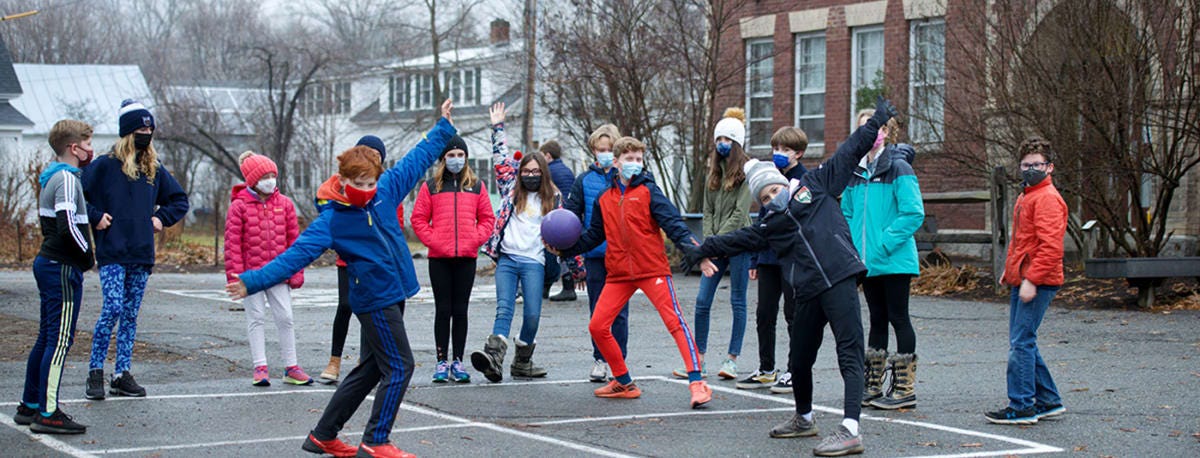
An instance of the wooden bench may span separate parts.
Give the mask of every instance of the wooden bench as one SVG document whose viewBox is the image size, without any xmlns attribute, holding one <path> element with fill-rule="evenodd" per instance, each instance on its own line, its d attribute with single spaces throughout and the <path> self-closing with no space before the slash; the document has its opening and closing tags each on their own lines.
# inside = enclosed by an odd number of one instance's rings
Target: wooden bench
<svg viewBox="0 0 1200 458">
<path fill-rule="evenodd" d="M 1109 258 L 1089 259 L 1085 261 L 1085 275 L 1089 278 L 1125 278 L 1130 285 L 1138 288 L 1138 306 L 1145 308 L 1153 307 L 1155 289 L 1161 286 L 1165 279 L 1175 277 L 1200 277 L 1200 257 L 1163 257 L 1161 258 Z"/>
</svg>

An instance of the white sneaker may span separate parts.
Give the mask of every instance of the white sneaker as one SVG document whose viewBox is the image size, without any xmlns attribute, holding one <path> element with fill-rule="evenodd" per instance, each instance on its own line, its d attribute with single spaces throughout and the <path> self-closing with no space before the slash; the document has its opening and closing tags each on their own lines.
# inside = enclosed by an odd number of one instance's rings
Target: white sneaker
<svg viewBox="0 0 1200 458">
<path fill-rule="evenodd" d="M 608 377 L 608 364 L 601 360 L 596 360 L 590 373 L 589 380 L 596 383 L 603 383 L 607 381 Z"/>
<path fill-rule="evenodd" d="M 791 376 L 790 372 L 785 372 L 779 376 L 776 382 L 770 389 L 771 393 L 782 394 L 789 394 L 793 391 Z"/>
</svg>

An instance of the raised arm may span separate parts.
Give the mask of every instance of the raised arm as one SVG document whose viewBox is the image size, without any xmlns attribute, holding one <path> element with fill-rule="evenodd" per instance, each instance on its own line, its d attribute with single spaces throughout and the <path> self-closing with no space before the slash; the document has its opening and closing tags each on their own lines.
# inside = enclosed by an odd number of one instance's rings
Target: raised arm
<svg viewBox="0 0 1200 458">
<path fill-rule="evenodd" d="M 809 172 L 809 179 L 821 185 L 830 196 L 838 196 L 843 192 L 862 157 L 868 153 L 873 145 L 880 127 L 884 125 L 897 114 L 894 106 L 881 96 L 877 98 L 875 114 L 865 124 L 854 131 L 848 139 L 839 146 L 835 154 L 817 169 Z"/>
<path fill-rule="evenodd" d="M 385 171 L 379 182 L 380 191 L 392 197 L 394 202 L 400 202 L 413 188 L 420 179 L 424 176 L 426 171 L 439 157 L 446 144 L 457 132 L 450 119 L 452 107 L 452 103 L 448 98 L 442 105 L 442 116 L 431 131 L 427 133 L 421 141 L 391 168 Z"/>
</svg>

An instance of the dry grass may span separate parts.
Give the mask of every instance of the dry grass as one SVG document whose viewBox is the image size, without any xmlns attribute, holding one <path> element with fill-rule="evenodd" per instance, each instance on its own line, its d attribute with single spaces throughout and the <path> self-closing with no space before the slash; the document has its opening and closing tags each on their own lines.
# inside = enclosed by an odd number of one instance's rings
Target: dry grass
<svg viewBox="0 0 1200 458">
<path fill-rule="evenodd" d="M 914 279 L 911 288 L 912 294 L 932 296 L 942 296 L 973 292 L 979 289 L 982 276 L 979 269 L 971 265 L 955 266 L 947 264 L 932 265 L 926 264 L 922 266 L 920 276 Z"/>
</svg>

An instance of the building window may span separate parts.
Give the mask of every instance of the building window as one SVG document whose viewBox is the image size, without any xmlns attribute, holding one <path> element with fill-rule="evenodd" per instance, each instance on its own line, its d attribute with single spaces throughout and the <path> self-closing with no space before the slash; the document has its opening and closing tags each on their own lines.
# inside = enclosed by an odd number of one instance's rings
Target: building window
<svg viewBox="0 0 1200 458">
<path fill-rule="evenodd" d="M 910 111 L 909 136 L 914 143 L 930 143 L 939 142 L 943 139 L 944 129 L 945 71 L 945 19 L 938 18 L 925 21 L 913 22 L 911 26 L 910 51 Z"/>
<path fill-rule="evenodd" d="M 764 39 L 747 41 L 746 48 L 747 76 L 746 80 L 747 112 L 747 130 L 749 135 L 745 147 L 746 152 L 760 152 L 770 150 L 770 138 L 772 134 L 773 62 L 774 49 L 772 39 Z"/>
<path fill-rule="evenodd" d="M 333 102 L 332 106 L 333 110 L 333 114 L 349 114 L 351 111 L 351 82 L 338 82 L 334 84 Z"/>
<path fill-rule="evenodd" d="M 312 186 L 312 178 L 313 174 L 310 168 L 311 164 L 305 161 L 291 161 L 288 173 L 292 178 L 291 183 L 293 187 L 291 192 L 295 194 L 310 191 Z"/>
<path fill-rule="evenodd" d="M 351 82 L 315 82 L 304 88 L 304 93 L 301 97 L 302 101 L 299 106 L 300 116 L 308 116 L 339 114 L 349 114 L 351 110 Z"/>
<path fill-rule="evenodd" d="M 796 74 L 795 125 L 805 132 L 809 141 L 809 148 L 819 151 L 824 145 L 825 119 L 825 78 L 826 56 L 826 40 L 824 34 L 810 34 L 806 35 L 797 35 L 795 39 L 796 63 Z"/>
<path fill-rule="evenodd" d="M 462 93 L 462 76 L 460 70 L 443 71 L 444 93 L 444 98 L 448 98 L 455 101 L 460 101 Z"/>
<path fill-rule="evenodd" d="M 463 105 L 480 105 L 479 94 L 479 82 L 477 69 L 472 68 L 463 71 Z"/>
<path fill-rule="evenodd" d="M 851 93 L 851 129 L 857 128 L 855 115 L 858 110 L 873 107 L 874 103 L 872 93 L 877 92 L 883 87 L 884 53 L 884 32 L 881 26 L 855 28 L 852 37 L 852 70 Z M 872 92 L 860 94 L 863 90 Z"/>
<path fill-rule="evenodd" d="M 406 75 L 397 75 L 389 78 L 389 111 L 404 111 L 410 109 L 409 97 L 410 95 L 410 78 Z"/>
<path fill-rule="evenodd" d="M 433 106 L 432 102 L 433 98 L 433 75 L 429 74 L 422 74 L 420 77 L 420 85 L 418 89 L 418 103 L 416 108 L 429 108 Z"/>
</svg>

